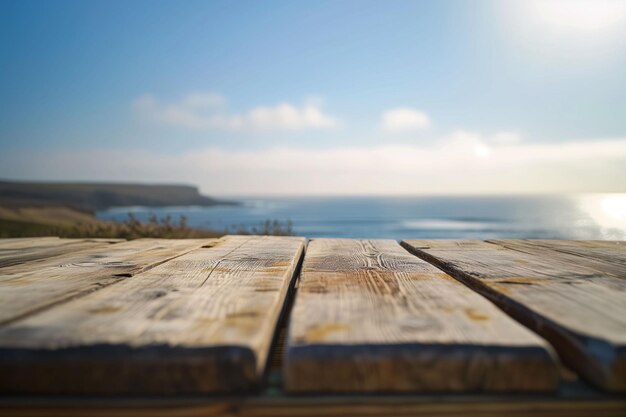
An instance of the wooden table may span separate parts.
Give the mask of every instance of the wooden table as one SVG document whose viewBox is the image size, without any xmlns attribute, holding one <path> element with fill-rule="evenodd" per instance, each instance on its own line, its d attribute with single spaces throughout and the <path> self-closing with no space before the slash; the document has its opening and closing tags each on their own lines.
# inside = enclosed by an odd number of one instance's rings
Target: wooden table
<svg viewBox="0 0 626 417">
<path fill-rule="evenodd" d="M 132 241 L 54 238 L 0 239 L 0 414 L 17 416 L 124 415 L 377 416 L 381 415 L 424 416 L 562 415 L 626 416 L 626 242 L 598 241 L 498 240 L 491 241 L 310 239 L 296 237 L 228 236 L 220 239 L 181 240 L 143 239 Z"/>
</svg>

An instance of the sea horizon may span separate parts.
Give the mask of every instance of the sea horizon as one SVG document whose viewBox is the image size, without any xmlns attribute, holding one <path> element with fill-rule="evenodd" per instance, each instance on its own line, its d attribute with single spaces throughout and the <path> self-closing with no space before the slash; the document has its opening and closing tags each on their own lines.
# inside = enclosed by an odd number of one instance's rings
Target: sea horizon
<svg viewBox="0 0 626 417">
<path fill-rule="evenodd" d="M 291 224 L 293 234 L 309 237 L 368 238 L 406 239 L 413 238 L 483 239 L 500 238 L 585 239 L 621 240 L 626 238 L 626 222 L 623 211 L 626 193 L 604 193 L 596 194 L 471 195 L 403 196 L 227 196 L 224 200 L 240 202 L 237 206 L 218 205 L 209 207 L 191 206 L 165 207 L 116 207 L 97 212 L 97 217 L 104 220 L 124 221 L 130 212 L 140 220 L 146 220 L 153 215 L 162 218 L 169 216 L 175 220 L 185 215 L 189 226 L 231 233 L 245 230 L 253 233 L 267 221 L 277 221 L 284 225 Z"/>
</svg>

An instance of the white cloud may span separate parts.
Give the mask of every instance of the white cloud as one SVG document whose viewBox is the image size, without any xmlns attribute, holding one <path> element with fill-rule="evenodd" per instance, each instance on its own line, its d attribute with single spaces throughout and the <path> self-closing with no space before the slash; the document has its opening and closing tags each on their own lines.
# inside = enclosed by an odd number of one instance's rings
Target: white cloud
<svg viewBox="0 0 626 417">
<path fill-rule="evenodd" d="M 485 158 L 491 156 L 495 148 L 511 145 L 515 145 L 521 143 L 521 136 L 514 132 L 499 132 L 489 135 L 480 135 L 480 134 L 463 130 L 457 130 L 450 135 L 445 142 L 446 149 L 451 149 L 452 152 L 462 150 L 469 154 L 473 153 L 476 157 Z"/>
<path fill-rule="evenodd" d="M 191 183 L 199 185 L 204 192 L 217 195 L 318 194 L 352 195 L 367 194 L 444 194 L 578 192 L 626 192 L 626 137 L 556 143 L 526 143 L 496 144 L 488 137 L 464 131 L 459 131 L 430 145 L 348 147 L 313 150 L 289 147 L 253 151 L 243 150 L 228 150 L 215 147 L 176 155 L 166 155 L 140 151 L 66 151 L 54 153 L 1 153 L 0 158 L 0 177 L 32 179 L 41 178 L 71 180 L 105 180 Z"/>
<path fill-rule="evenodd" d="M 195 94 L 188 95 L 178 102 L 170 103 L 161 102 L 151 95 L 142 96 L 134 101 L 133 108 L 137 114 L 145 120 L 193 130 L 205 130 L 214 129 L 236 131 L 261 131 L 321 129 L 333 128 L 339 125 L 338 120 L 323 112 L 320 100 L 312 100 L 299 106 L 284 102 L 274 106 L 259 106 L 246 113 L 236 114 L 229 113 L 226 108 L 226 100 L 221 96 L 213 94 Z"/>
<path fill-rule="evenodd" d="M 515 132 L 505 131 L 503 132 L 498 132 L 490 136 L 488 139 L 489 142 L 499 145 L 509 145 L 519 143 L 521 140 L 521 136 Z"/>
<path fill-rule="evenodd" d="M 383 129 L 389 132 L 402 132 L 420 130 L 430 126 L 430 118 L 424 113 L 415 109 L 409 108 L 395 108 L 385 111 L 382 115 L 382 125 Z"/>
</svg>

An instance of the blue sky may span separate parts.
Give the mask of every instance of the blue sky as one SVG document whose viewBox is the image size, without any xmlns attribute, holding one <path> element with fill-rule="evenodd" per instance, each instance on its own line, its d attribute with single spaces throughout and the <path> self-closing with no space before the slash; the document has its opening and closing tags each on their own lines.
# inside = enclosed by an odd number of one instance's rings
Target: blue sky
<svg viewBox="0 0 626 417">
<path fill-rule="evenodd" d="M 407 1 L 260 2 L 254 1 L 173 2 L 0 1 L 0 177 L 22 179 L 178 182 L 198 184 L 205 191 L 219 194 L 264 193 L 293 194 L 382 194 L 626 191 L 626 1 L 575 1 L 571 2 Z"/>
</svg>

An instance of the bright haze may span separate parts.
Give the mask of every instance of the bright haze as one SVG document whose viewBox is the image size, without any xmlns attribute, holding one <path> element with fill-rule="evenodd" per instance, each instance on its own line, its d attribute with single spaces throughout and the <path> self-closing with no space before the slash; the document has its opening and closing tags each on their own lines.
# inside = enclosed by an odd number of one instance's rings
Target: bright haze
<svg viewBox="0 0 626 417">
<path fill-rule="evenodd" d="M 312 1 L 198 1 L 48 1 L 1 1 L 0 9 L 0 179 L 191 183 L 214 195 L 390 195 L 626 192 L 626 1 Z"/>
</svg>

